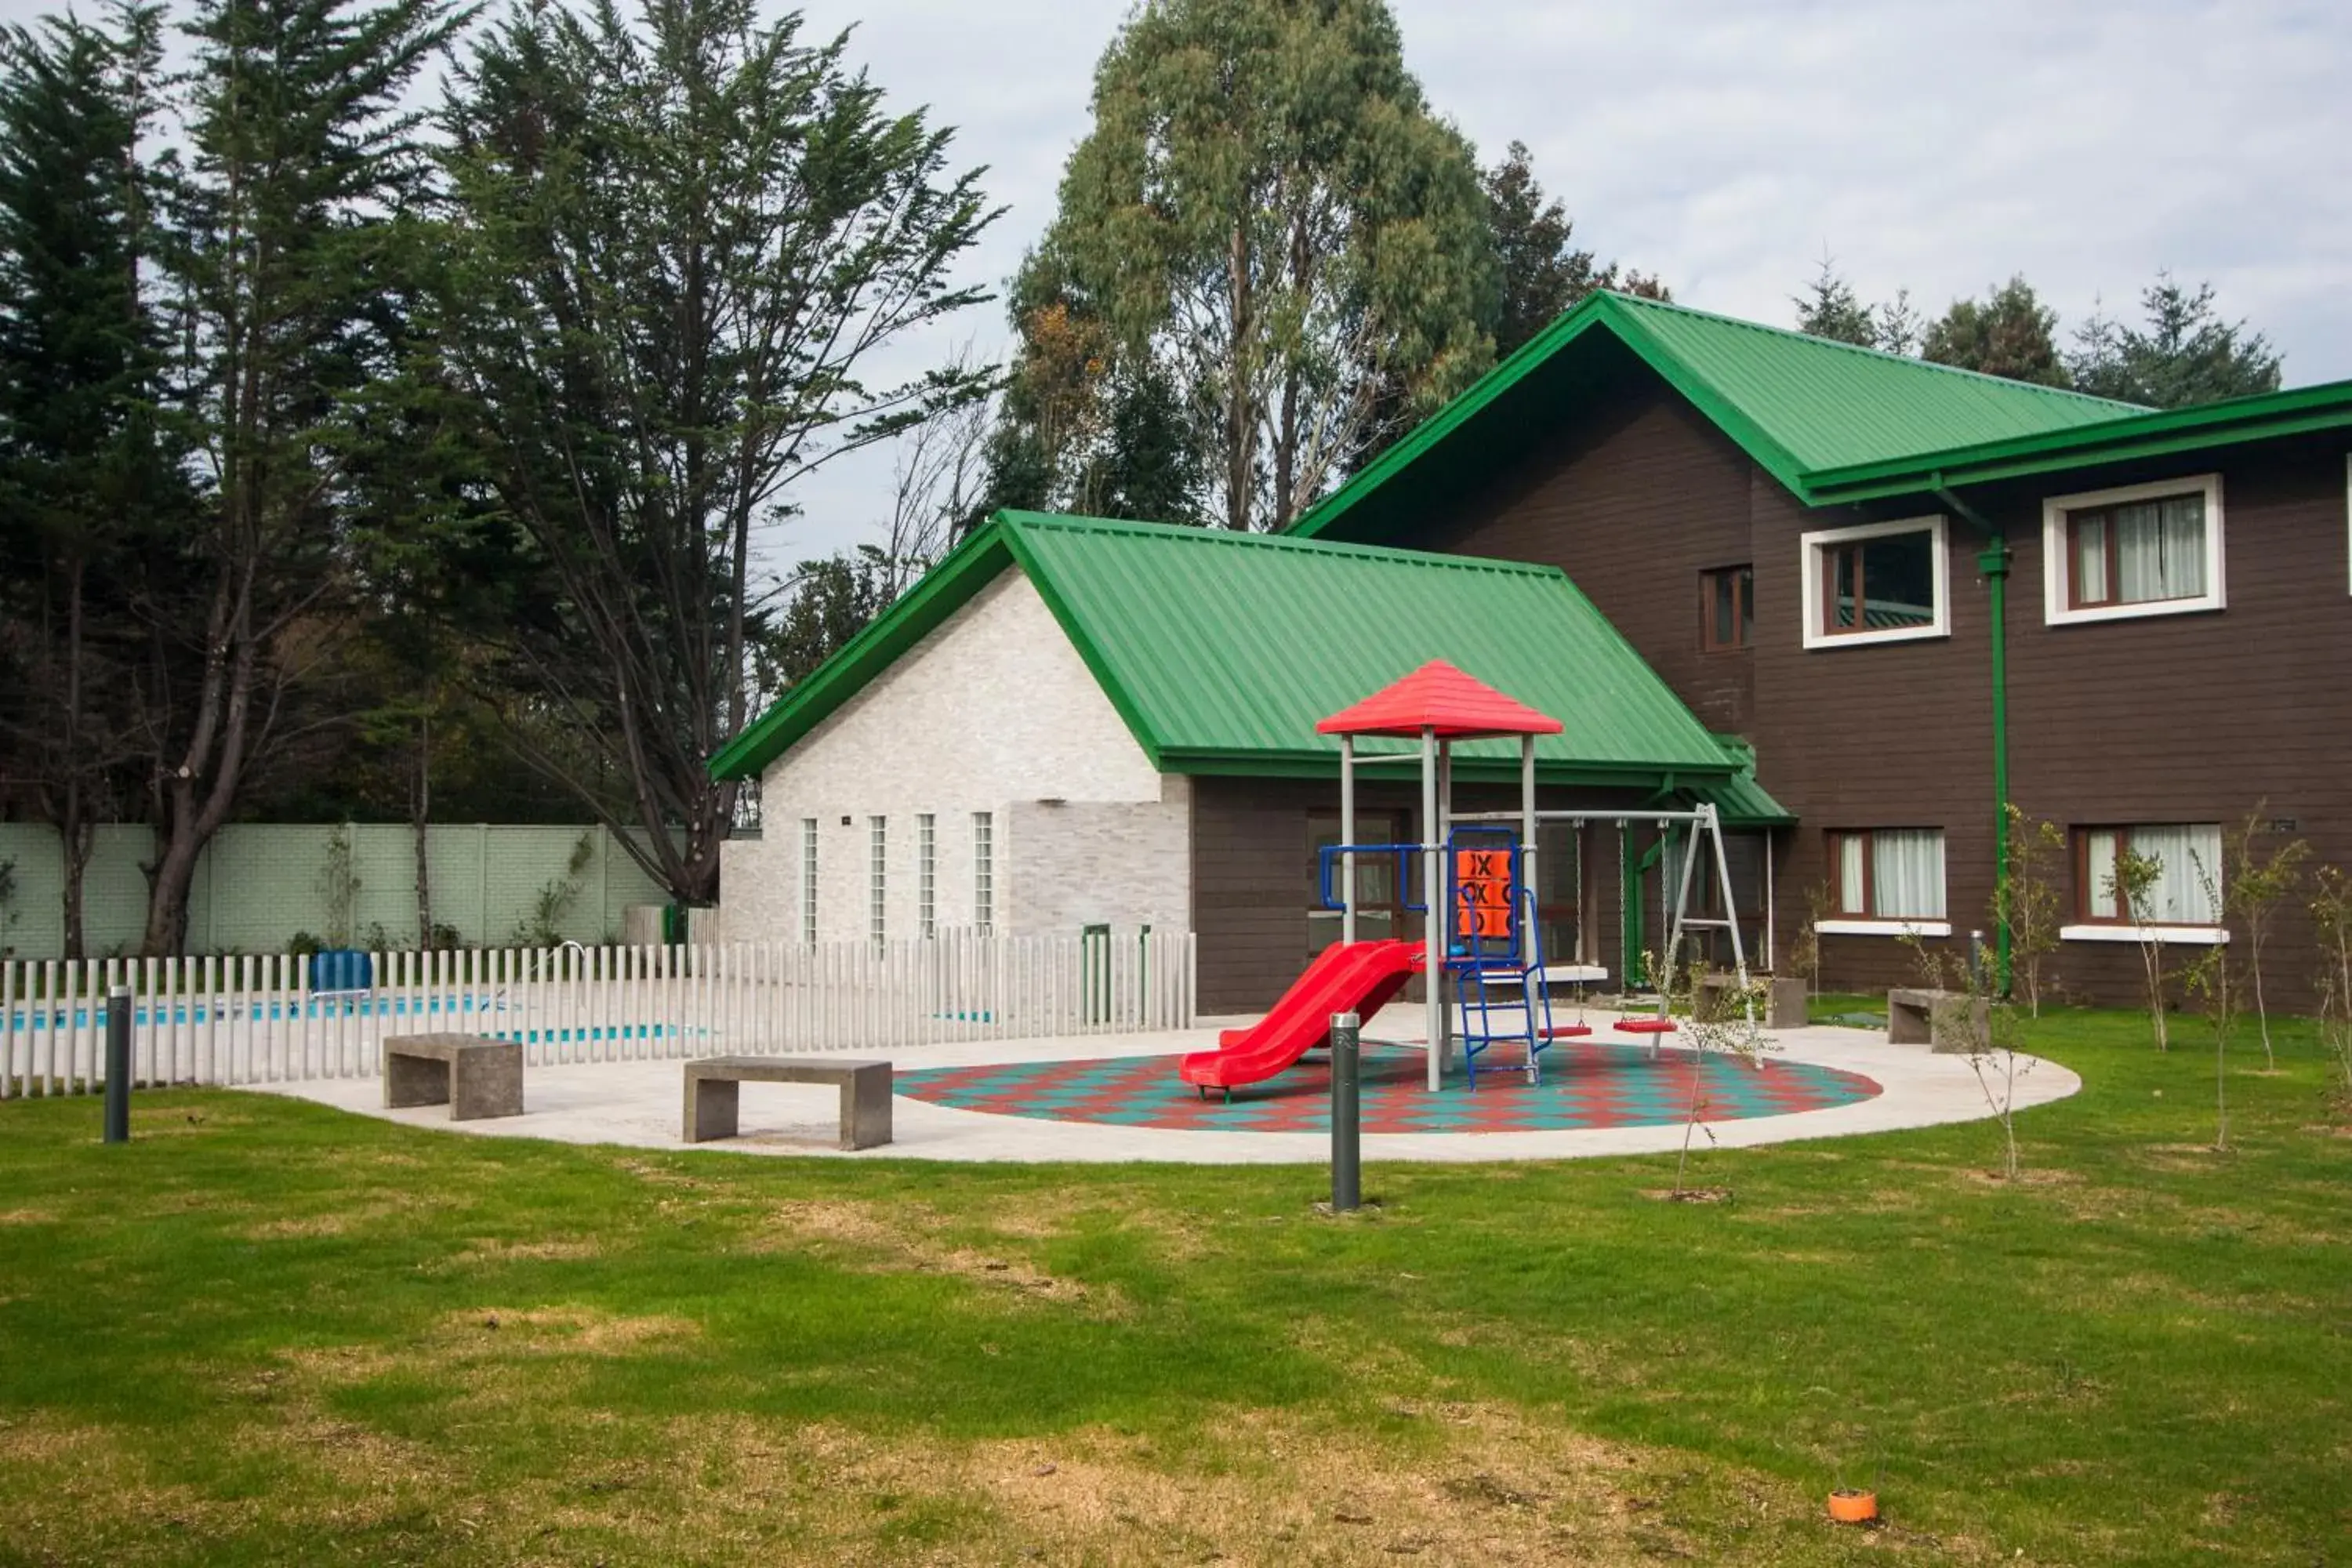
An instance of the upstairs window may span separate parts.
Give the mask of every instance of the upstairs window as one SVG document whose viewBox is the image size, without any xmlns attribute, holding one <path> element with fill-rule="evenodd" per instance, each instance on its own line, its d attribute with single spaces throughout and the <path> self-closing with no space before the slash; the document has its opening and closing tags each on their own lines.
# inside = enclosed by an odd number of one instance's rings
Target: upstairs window
<svg viewBox="0 0 2352 1568">
<path fill-rule="evenodd" d="M 2217 609 L 2223 606 L 2220 477 L 2208 476 L 2050 499 L 2044 507 L 2045 613 L 2052 624 Z"/>
<path fill-rule="evenodd" d="M 1701 573 L 1701 644 L 1704 651 L 1727 651 L 1749 647 L 1753 640 L 1753 566 L 1742 564 Z"/>
<path fill-rule="evenodd" d="M 1805 647 L 1822 647 L 1948 636 L 1948 568 L 1945 520 L 1939 516 L 1810 532 L 1803 536 L 1803 584 L 1806 607 Z"/>
</svg>

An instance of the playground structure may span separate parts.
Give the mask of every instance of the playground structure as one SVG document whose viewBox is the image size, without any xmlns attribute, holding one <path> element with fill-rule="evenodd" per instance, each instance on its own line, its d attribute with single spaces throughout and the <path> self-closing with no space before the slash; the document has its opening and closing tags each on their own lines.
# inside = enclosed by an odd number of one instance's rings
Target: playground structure
<svg viewBox="0 0 2352 1568">
<path fill-rule="evenodd" d="M 1205 1094 L 1272 1078 L 1325 1040 L 1334 1012 L 1370 1014 L 1394 997 L 1414 973 L 1424 974 L 1424 1071 L 1427 1090 L 1442 1090 L 1451 1056 L 1449 983 L 1460 1007 L 1465 1075 L 1475 1090 L 1480 1057 L 1499 1042 L 1517 1042 L 1523 1052 L 1517 1068 L 1538 1083 L 1543 1053 L 1559 1040 L 1591 1036 L 1591 1025 L 1554 1023 L 1549 987 L 1556 973 L 1546 963 L 1536 900 L 1538 828 L 1542 822 L 1648 824 L 1664 834 L 1688 829 L 1686 849 L 1680 857 L 1661 974 L 1673 975 L 1687 931 L 1706 927 L 1727 931 L 1742 997 L 1749 981 L 1717 813 L 1708 803 L 1691 810 L 1538 810 L 1535 742 L 1564 726 L 1443 661 L 1432 661 L 1381 691 L 1318 722 L 1318 732 L 1339 738 L 1340 763 L 1340 842 L 1320 851 L 1321 901 L 1342 913 L 1341 939 L 1319 955 L 1258 1025 L 1225 1035 L 1219 1049 L 1183 1058 L 1179 1075 Z M 1418 844 L 1356 843 L 1356 773 L 1361 766 L 1419 761 L 1424 840 Z M 1499 739 L 1518 741 L 1521 803 L 1517 812 L 1455 812 L 1453 801 L 1454 746 L 1460 742 Z M 1394 858 L 1401 907 L 1424 916 L 1421 952 L 1396 941 L 1358 942 L 1358 869 L 1374 858 Z M 1718 885 L 1726 918 L 1706 920 L 1688 913 L 1693 878 L 1704 852 Z M 1654 1014 L 1617 1018 L 1616 1032 L 1656 1040 L 1675 1029 L 1662 987 Z M 1418 752 L 1361 754 L 1356 742 L 1369 737 L 1419 740 Z M 1410 872 L 1419 862 L 1422 899 L 1412 898 Z M 1441 917 L 1432 915 L 1431 889 L 1442 889 Z"/>
</svg>

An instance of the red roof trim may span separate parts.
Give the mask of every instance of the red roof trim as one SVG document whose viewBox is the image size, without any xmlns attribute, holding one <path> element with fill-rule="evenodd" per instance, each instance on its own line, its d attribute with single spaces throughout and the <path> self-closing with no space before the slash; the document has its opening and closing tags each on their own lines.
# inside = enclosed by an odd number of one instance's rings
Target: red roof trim
<svg viewBox="0 0 2352 1568">
<path fill-rule="evenodd" d="M 1428 730 L 1447 740 L 1559 733 L 1563 725 L 1442 660 L 1433 660 L 1378 692 L 1318 722 L 1318 733 L 1417 738 Z"/>
</svg>

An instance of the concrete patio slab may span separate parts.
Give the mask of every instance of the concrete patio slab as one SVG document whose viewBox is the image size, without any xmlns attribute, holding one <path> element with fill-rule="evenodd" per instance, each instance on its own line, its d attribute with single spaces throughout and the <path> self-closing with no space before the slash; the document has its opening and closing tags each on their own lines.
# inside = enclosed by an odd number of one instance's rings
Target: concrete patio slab
<svg viewBox="0 0 2352 1568">
<path fill-rule="evenodd" d="M 1329 1154 L 1323 1133 L 1184 1131 L 980 1113 L 902 1096 L 894 1102 L 894 1142 L 854 1154 L 835 1149 L 838 1092 L 827 1087 L 752 1085 L 743 1093 L 740 1138 L 690 1147 L 680 1139 L 680 1059 L 530 1067 L 521 1114 L 490 1122 L 451 1123 L 440 1110 L 386 1109 L 369 1079 L 313 1080 L 256 1086 L 361 1114 L 457 1133 L 651 1148 L 865 1159 L 906 1158 L 950 1161 L 1228 1163 L 1322 1163 Z M 1734 1147 L 1858 1134 L 1985 1119 L 1991 1110 L 1968 1058 L 1890 1044 L 1875 1032 L 1818 1026 L 1774 1032 L 1778 1048 L 1762 1072 L 1785 1059 L 1868 1076 L 1882 1092 L 1853 1103 L 1798 1113 L 1706 1122 L 1718 1144 Z M 1542 1131 L 1366 1135 L 1365 1160 L 1447 1163 L 1539 1160 L 1672 1151 L 1681 1145 L 1685 1131 L 1676 1123 Z M 1193 1030 L 939 1046 L 857 1055 L 888 1057 L 898 1072 L 944 1067 L 1168 1056 L 1172 1082 L 1175 1054 L 1215 1046 L 1214 1022 Z M 2015 1104 L 2021 1109 L 2065 1098 L 2081 1089 L 2076 1074 L 2046 1060 L 2021 1057 Z M 1418 1028 L 1418 1009 L 1391 1010 L 1373 1021 L 1366 1035 L 1401 1040 Z"/>
</svg>

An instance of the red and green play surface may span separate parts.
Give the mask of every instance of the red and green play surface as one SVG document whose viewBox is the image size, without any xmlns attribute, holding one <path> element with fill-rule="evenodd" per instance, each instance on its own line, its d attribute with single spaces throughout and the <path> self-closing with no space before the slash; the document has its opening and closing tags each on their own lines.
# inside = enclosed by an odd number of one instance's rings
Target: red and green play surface
<svg viewBox="0 0 2352 1568">
<path fill-rule="evenodd" d="M 1719 1056 L 1699 1060 L 1688 1050 L 1669 1048 L 1654 1055 L 1645 1045 L 1589 1043 L 1548 1053 L 1542 1083 L 1530 1087 L 1520 1073 L 1488 1069 L 1474 1091 L 1457 1081 L 1437 1095 L 1423 1088 L 1423 1058 L 1419 1047 L 1365 1046 L 1361 1089 L 1362 1130 L 1370 1134 L 1557 1131 L 1674 1124 L 1690 1116 L 1696 1069 L 1705 1121 L 1743 1120 L 1827 1109 L 1874 1098 L 1882 1088 L 1868 1077 L 1808 1063 L 1769 1060 L 1761 1068 Z M 1328 1064 L 1312 1058 L 1273 1079 L 1204 1101 L 1176 1078 L 1171 1057 L 1147 1056 L 914 1070 L 898 1075 L 896 1093 L 955 1109 L 1036 1119 L 1189 1131 L 1296 1132 L 1328 1130 Z"/>
</svg>

